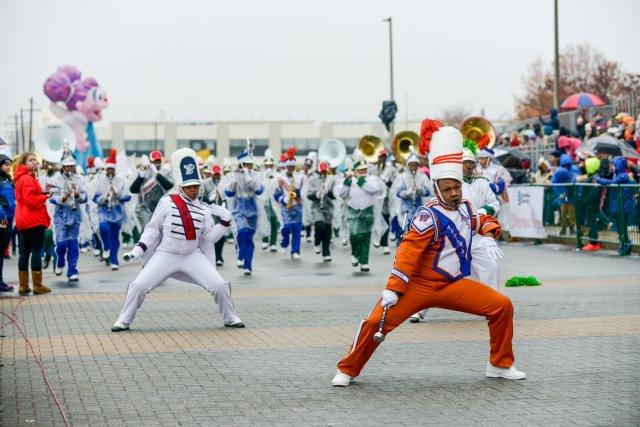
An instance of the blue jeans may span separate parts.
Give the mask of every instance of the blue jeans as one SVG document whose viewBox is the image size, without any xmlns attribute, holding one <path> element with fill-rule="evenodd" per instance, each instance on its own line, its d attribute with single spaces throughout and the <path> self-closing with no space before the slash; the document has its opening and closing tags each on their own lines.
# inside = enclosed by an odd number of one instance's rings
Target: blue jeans
<svg viewBox="0 0 640 427">
<path fill-rule="evenodd" d="M 255 232 L 255 230 L 247 228 L 242 229 L 238 230 L 237 240 L 238 249 L 238 253 L 239 259 L 244 261 L 244 268 L 247 269 L 252 270 L 252 261 L 254 250 L 254 246 L 253 239 Z"/>
<path fill-rule="evenodd" d="M 118 257 L 119 243 L 119 237 L 121 225 L 116 223 L 110 222 L 100 222 L 99 227 L 100 236 L 103 243 L 103 251 L 110 251 L 110 255 L 109 262 L 112 265 L 119 265 Z"/>
<path fill-rule="evenodd" d="M 281 247 L 284 248 L 288 247 L 291 238 L 291 254 L 296 253 L 300 254 L 300 245 L 301 237 L 302 223 L 289 223 L 284 225 L 281 231 L 282 235 Z"/>
</svg>

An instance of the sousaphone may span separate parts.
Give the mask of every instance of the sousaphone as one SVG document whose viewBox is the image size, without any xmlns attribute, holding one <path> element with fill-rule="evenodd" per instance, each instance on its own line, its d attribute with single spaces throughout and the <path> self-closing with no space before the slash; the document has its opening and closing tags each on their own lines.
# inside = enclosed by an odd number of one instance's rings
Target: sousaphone
<svg viewBox="0 0 640 427">
<path fill-rule="evenodd" d="M 346 157 L 346 146 L 341 140 L 337 139 L 327 139 L 321 143 L 318 149 L 318 160 L 321 162 L 327 162 L 331 168 L 337 168 L 341 164 L 342 164 Z"/>
<path fill-rule="evenodd" d="M 397 162 L 404 164 L 405 162 L 412 152 L 417 152 L 419 147 L 420 139 L 418 134 L 409 130 L 400 132 L 394 136 L 391 147 L 392 151 Z"/>
<path fill-rule="evenodd" d="M 58 122 L 46 124 L 38 133 L 34 141 L 35 152 L 41 156 L 45 160 L 50 163 L 59 163 L 65 151 L 73 152 L 76 148 L 76 138 L 72 129 L 66 124 Z"/>
<path fill-rule="evenodd" d="M 357 149 L 361 152 L 363 157 L 366 161 L 370 163 L 374 163 L 378 161 L 378 157 L 380 152 L 384 149 L 384 143 L 382 139 L 373 135 L 365 135 L 358 141 Z"/>
</svg>

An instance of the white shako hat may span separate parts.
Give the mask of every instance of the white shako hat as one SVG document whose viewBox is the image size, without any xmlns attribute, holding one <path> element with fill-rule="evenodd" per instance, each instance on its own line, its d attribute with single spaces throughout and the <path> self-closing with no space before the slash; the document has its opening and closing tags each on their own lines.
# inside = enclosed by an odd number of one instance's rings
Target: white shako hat
<svg viewBox="0 0 640 427">
<path fill-rule="evenodd" d="M 463 180 L 462 166 L 463 148 L 463 137 L 459 130 L 450 126 L 443 126 L 433 133 L 431 139 L 428 159 L 429 159 L 431 181 L 435 184 L 439 179 L 450 178 L 462 182 Z"/>
<path fill-rule="evenodd" d="M 463 154 L 462 161 L 473 161 L 474 163 L 476 162 L 476 158 L 473 152 L 468 148 L 464 148 L 463 150 Z"/>
<path fill-rule="evenodd" d="M 187 148 L 182 148 L 173 152 L 171 156 L 171 161 L 172 173 L 174 182 L 178 187 L 182 187 L 196 184 L 201 185 L 201 179 L 198 166 L 198 157 L 193 149 Z"/>
</svg>

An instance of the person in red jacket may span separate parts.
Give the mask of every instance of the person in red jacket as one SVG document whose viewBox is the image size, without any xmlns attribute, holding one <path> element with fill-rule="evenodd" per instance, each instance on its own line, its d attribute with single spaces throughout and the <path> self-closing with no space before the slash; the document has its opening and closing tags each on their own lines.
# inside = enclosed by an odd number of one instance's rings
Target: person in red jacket
<svg viewBox="0 0 640 427">
<path fill-rule="evenodd" d="M 50 292 L 49 288 L 42 283 L 42 269 L 41 252 L 44 242 L 44 233 L 51 223 L 45 204 L 50 194 L 44 193 L 37 178 L 38 160 L 33 152 L 25 152 L 21 157 L 14 174 L 16 203 L 15 224 L 19 241 L 19 258 L 18 262 L 19 276 L 19 294 L 25 294 L 30 292 L 28 271 L 29 265 L 29 259 L 31 255 L 31 268 L 34 294 L 40 294 Z"/>
</svg>

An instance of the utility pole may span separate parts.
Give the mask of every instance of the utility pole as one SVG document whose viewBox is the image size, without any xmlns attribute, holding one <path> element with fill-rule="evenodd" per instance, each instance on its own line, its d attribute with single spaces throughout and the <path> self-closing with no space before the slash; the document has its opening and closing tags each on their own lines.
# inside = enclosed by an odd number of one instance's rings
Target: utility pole
<svg viewBox="0 0 640 427">
<path fill-rule="evenodd" d="M 560 72 L 559 71 L 559 46 L 558 23 L 558 0 L 554 0 L 554 45 L 555 49 L 554 56 L 554 79 L 553 98 L 554 108 L 559 109 L 560 104 L 559 97 L 560 96 L 559 91 Z"/>
<path fill-rule="evenodd" d="M 24 124 L 23 111 L 25 110 L 21 109 L 20 110 L 20 122 L 21 138 L 22 152 L 26 152 L 25 145 Z"/>
<path fill-rule="evenodd" d="M 14 114 L 15 124 L 15 145 L 16 153 L 14 154 L 18 154 L 19 148 L 19 143 L 20 137 L 18 123 L 18 115 L 16 114 Z"/>
<path fill-rule="evenodd" d="M 389 17 L 382 22 L 389 22 L 389 54 L 390 76 L 390 100 L 394 102 L 394 78 L 393 55 L 393 51 L 392 28 L 392 19 L 393 18 Z M 394 134 L 395 120 L 390 125 L 390 139 L 392 139 Z"/>
<path fill-rule="evenodd" d="M 29 151 L 33 150 L 33 141 L 32 137 L 33 121 L 33 97 L 31 97 L 29 101 L 30 102 L 29 113 Z"/>
</svg>

